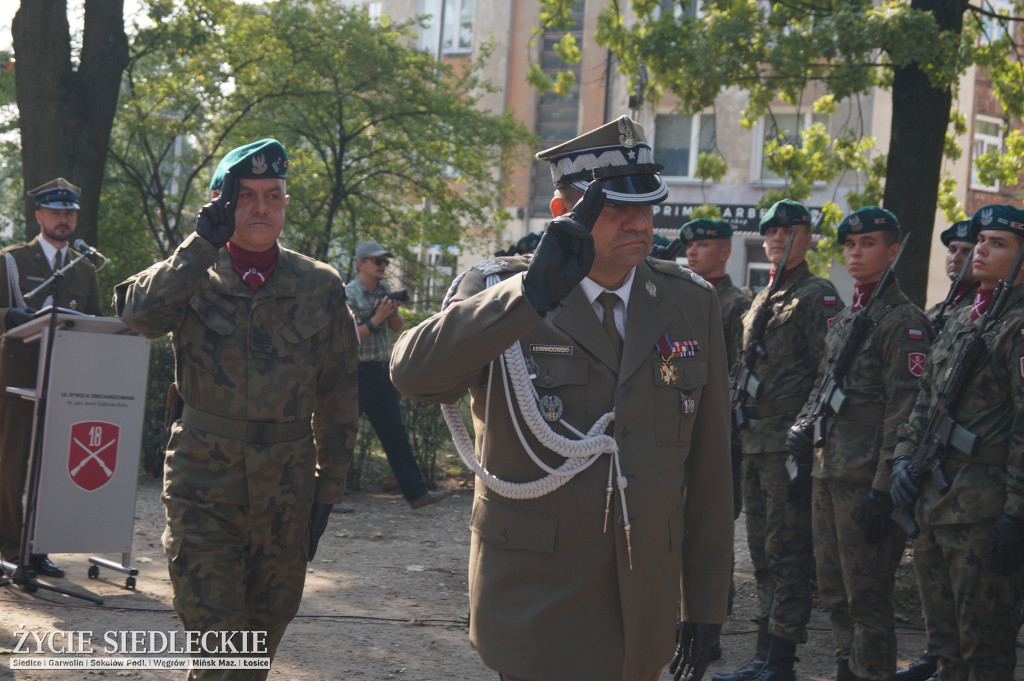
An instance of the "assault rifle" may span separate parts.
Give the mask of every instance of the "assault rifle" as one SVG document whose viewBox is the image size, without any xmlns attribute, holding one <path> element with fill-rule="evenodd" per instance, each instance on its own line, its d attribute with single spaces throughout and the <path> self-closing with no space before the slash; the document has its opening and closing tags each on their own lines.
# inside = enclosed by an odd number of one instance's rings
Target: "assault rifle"
<svg viewBox="0 0 1024 681">
<path fill-rule="evenodd" d="M 894 269 L 910 236 L 909 232 L 904 238 L 892 263 L 886 267 L 865 305 L 854 314 L 847 332 L 835 356 L 830 359 L 828 372 L 819 390 L 816 400 L 807 416 L 807 422 L 813 425 L 813 445 L 820 448 L 824 443 L 825 425 L 827 417 L 834 415 L 842 415 L 847 405 L 847 397 L 842 387 L 853 360 L 870 330 L 875 326 L 876 322 L 870 315 L 876 301 L 895 279 Z"/>
<path fill-rule="evenodd" d="M 791 251 L 797 231 L 794 227 L 783 256 L 775 269 L 775 274 L 763 303 L 757 308 L 751 327 L 749 338 L 740 359 L 740 364 L 733 378 L 731 386 L 730 403 L 732 415 L 732 431 L 734 435 L 747 426 L 749 420 L 744 411 L 743 406 L 748 396 L 758 400 L 761 390 L 761 385 L 753 371 L 758 359 L 768 356 L 763 344 L 768 324 L 773 314 L 771 298 L 781 287 Z"/>
<path fill-rule="evenodd" d="M 940 333 L 944 327 L 946 315 L 949 309 L 952 305 L 957 293 L 961 286 L 967 271 L 971 267 L 971 263 L 973 258 L 974 248 L 972 247 L 966 258 L 965 262 L 958 274 L 953 281 L 946 297 L 942 303 L 936 316 L 932 321 L 936 333 Z"/>
<path fill-rule="evenodd" d="M 1024 260 L 1024 246 L 1019 251 L 1007 278 L 999 282 L 990 305 L 963 344 L 955 360 L 947 370 L 926 427 L 911 457 L 907 472 L 918 490 L 926 472 L 930 472 L 937 491 L 944 495 L 952 485 L 941 467 L 950 446 L 972 457 L 977 451 L 977 436 L 958 424 L 952 416 L 962 396 L 969 379 L 974 376 L 989 350 L 983 337 L 989 325 L 1001 318 Z M 912 513 L 914 501 L 905 507 L 895 507 L 890 517 L 911 538 L 917 537 L 919 530 Z"/>
</svg>

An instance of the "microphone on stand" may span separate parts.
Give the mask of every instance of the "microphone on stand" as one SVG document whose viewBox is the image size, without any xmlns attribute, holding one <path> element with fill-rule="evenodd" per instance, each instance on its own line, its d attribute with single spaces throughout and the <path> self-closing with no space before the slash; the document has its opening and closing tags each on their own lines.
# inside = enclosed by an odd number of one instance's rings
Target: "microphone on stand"
<svg viewBox="0 0 1024 681">
<path fill-rule="evenodd" d="M 82 253 L 94 255 L 105 261 L 109 260 L 107 257 L 91 246 L 90 246 L 82 239 L 78 239 L 73 242 L 73 247 Z"/>
</svg>

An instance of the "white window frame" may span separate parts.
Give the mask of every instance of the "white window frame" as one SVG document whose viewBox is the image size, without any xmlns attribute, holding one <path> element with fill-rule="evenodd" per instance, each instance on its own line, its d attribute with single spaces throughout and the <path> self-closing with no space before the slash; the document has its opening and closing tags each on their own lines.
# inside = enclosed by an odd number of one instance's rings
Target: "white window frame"
<svg viewBox="0 0 1024 681">
<path fill-rule="evenodd" d="M 759 119 L 755 127 L 752 144 L 750 175 L 752 179 L 751 183 L 757 185 L 769 185 L 773 186 L 785 184 L 785 178 L 765 176 L 764 156 L 764 148 L 767 141 L 766 134 L 770 124 L 771 114 L 767 114 Z M 830 117 L 810 111 L 778 111 L 773 113 L 775 118 L 794 115 L 802 116 L 803 121 L 800 127 L 801 132 L 807 130 L 814 122 L 823 122 L 828 130 L 830 126 Z M 815 186 L 825 184 L 820 182 L 815 182 Z"/>
<path fill-rule="evenodd" d="M 710 117 L 715 127 L 712 134 L 714 140 L 717 133 L 717 122 L 714 112 L 705 112 L 692 115 L 690 119 L 690 134 L 688 168 L 689 175 L 671 175 L 666 172 L 662 173 L 663 178 L 668 181 L 698 180 L 694 175 L 700 152 L 700 141 L 701 125 L 704 117 Z M 670 116 L 685 117 L 681 114 L 674 114 L 670 113 L 655 114 L 655 121 L 653 147 L 655 151 L 655 160 L 658 161 L 658 150 L 663 149 L 665 145 L 659 145 L 657 120 L 659 116 Z"/>
<path fill-rule="evenodd" d="M 457 41 L 460 30 L 460 22 L 464 6 L 468 4 L 472 6 L 473 17 L 469 40 L 469 45 L 446 46 L 442 48 L 442 55 L 451 55 L 468 54 L 473 51 L 476 21 L 475 16 L 478 0 L 420 0 L 420 15 L 431 15 L 428 25 L 421 30 L 418 42 L 419 48 L 436 55 L 441 32 L 437 24 L 441 9 L 441 2 L 446 2 L 445 15 L 444 38 Z"/>
<path fill-rule="evenodd" d="M 975 163 L 975 159 L 982 154 L 992 150 L 1001 150 L 1003 146 L 1003 129 L 1004 121 L 997 117 L 981 115 L 976 115 L 974 127 L 972 134 L 971 173 L 971 190 L 997 192 L 1001 189 L 999 181 L 992 185 L 985 185 L 979 181 Z M 979 123 L 983 123 L 995 125 L 998 131 L 997 136 L 978 131 Z"/>
<path fill-rule="evenodd" d="M 979 45 L 989 45 L 995 40 L 1003 36 L 1005 32 L 1002 27 L 1002 22 L 994 18 L 986 16 L 981 16 L 982 30 L 979 40 Z M 990 12 L 1004 14 L 1008 17 L 1014 17 L 1014 8 L 1010 0 L 983 0 L 980 4 L 983 9 Z M 1011 36 L 1016 35 L 1017 30 L 1015 22 L 1011 22 L 1007 28 Z"/>
</svg>

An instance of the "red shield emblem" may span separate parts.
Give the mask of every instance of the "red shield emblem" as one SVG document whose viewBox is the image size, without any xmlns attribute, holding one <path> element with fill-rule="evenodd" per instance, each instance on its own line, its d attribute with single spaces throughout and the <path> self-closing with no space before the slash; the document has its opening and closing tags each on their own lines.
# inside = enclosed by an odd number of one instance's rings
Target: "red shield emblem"
<svg viewBox="0 0 1024 681">
<path fill-rule="evenodd" d="M 908 367 L 911 374 L 918 377 L 922 375 L 924 368 L 926 356 L 924 353 L 912 352 L 914 353 L 908 353 Z"/>
<path fill-rule="evenodd" d="M 106 422 L 91 421 L 72 424 L 69 447 L 68 470 L 72 482 L 82 489 L 91 492 L 100 488 L 112 479 L 116 468 L 119 426 Z"/>
</svg>

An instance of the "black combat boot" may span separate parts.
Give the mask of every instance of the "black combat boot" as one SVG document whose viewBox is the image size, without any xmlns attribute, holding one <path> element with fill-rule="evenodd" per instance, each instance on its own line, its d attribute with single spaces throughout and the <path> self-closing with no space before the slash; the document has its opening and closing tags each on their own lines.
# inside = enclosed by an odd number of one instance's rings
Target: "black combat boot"
<svg viewBox="0 0 1024 681">
<path fill-rule="evenodd" d="M 849 667 L 849 661 L 846 659 L 840 659 L 837 663 L 836 681 L 857 681 L 857 677 L 852 672 Z"/>
<path fill-rule="evenodd" d="M 771 638 L 768 632 L 768 625 L 766 621 L 759 624 L 755 655 L 754 659 L 745 666 L 729 674 L 714 674 L 711 681 L 748 681 L 759 674 L 767 661 Z"/>
<path fill-rule="evenodd" d="M 894 681 L 926 681 L 935 674 L 937 670 L 938 656 L 929 650 L 922 654 L 920 658 L 912 663 L 905 669 L 897 671 L 894 676 Z"/>
<path fill-rule="evenodd" d="M 777 636 L 772 636 L 767 660 L 760 672 L 750 681 L 795 681 L 795 662 L 799 659 L 795 657 L 796 643 L 782 639 Z"/>
</svg>

